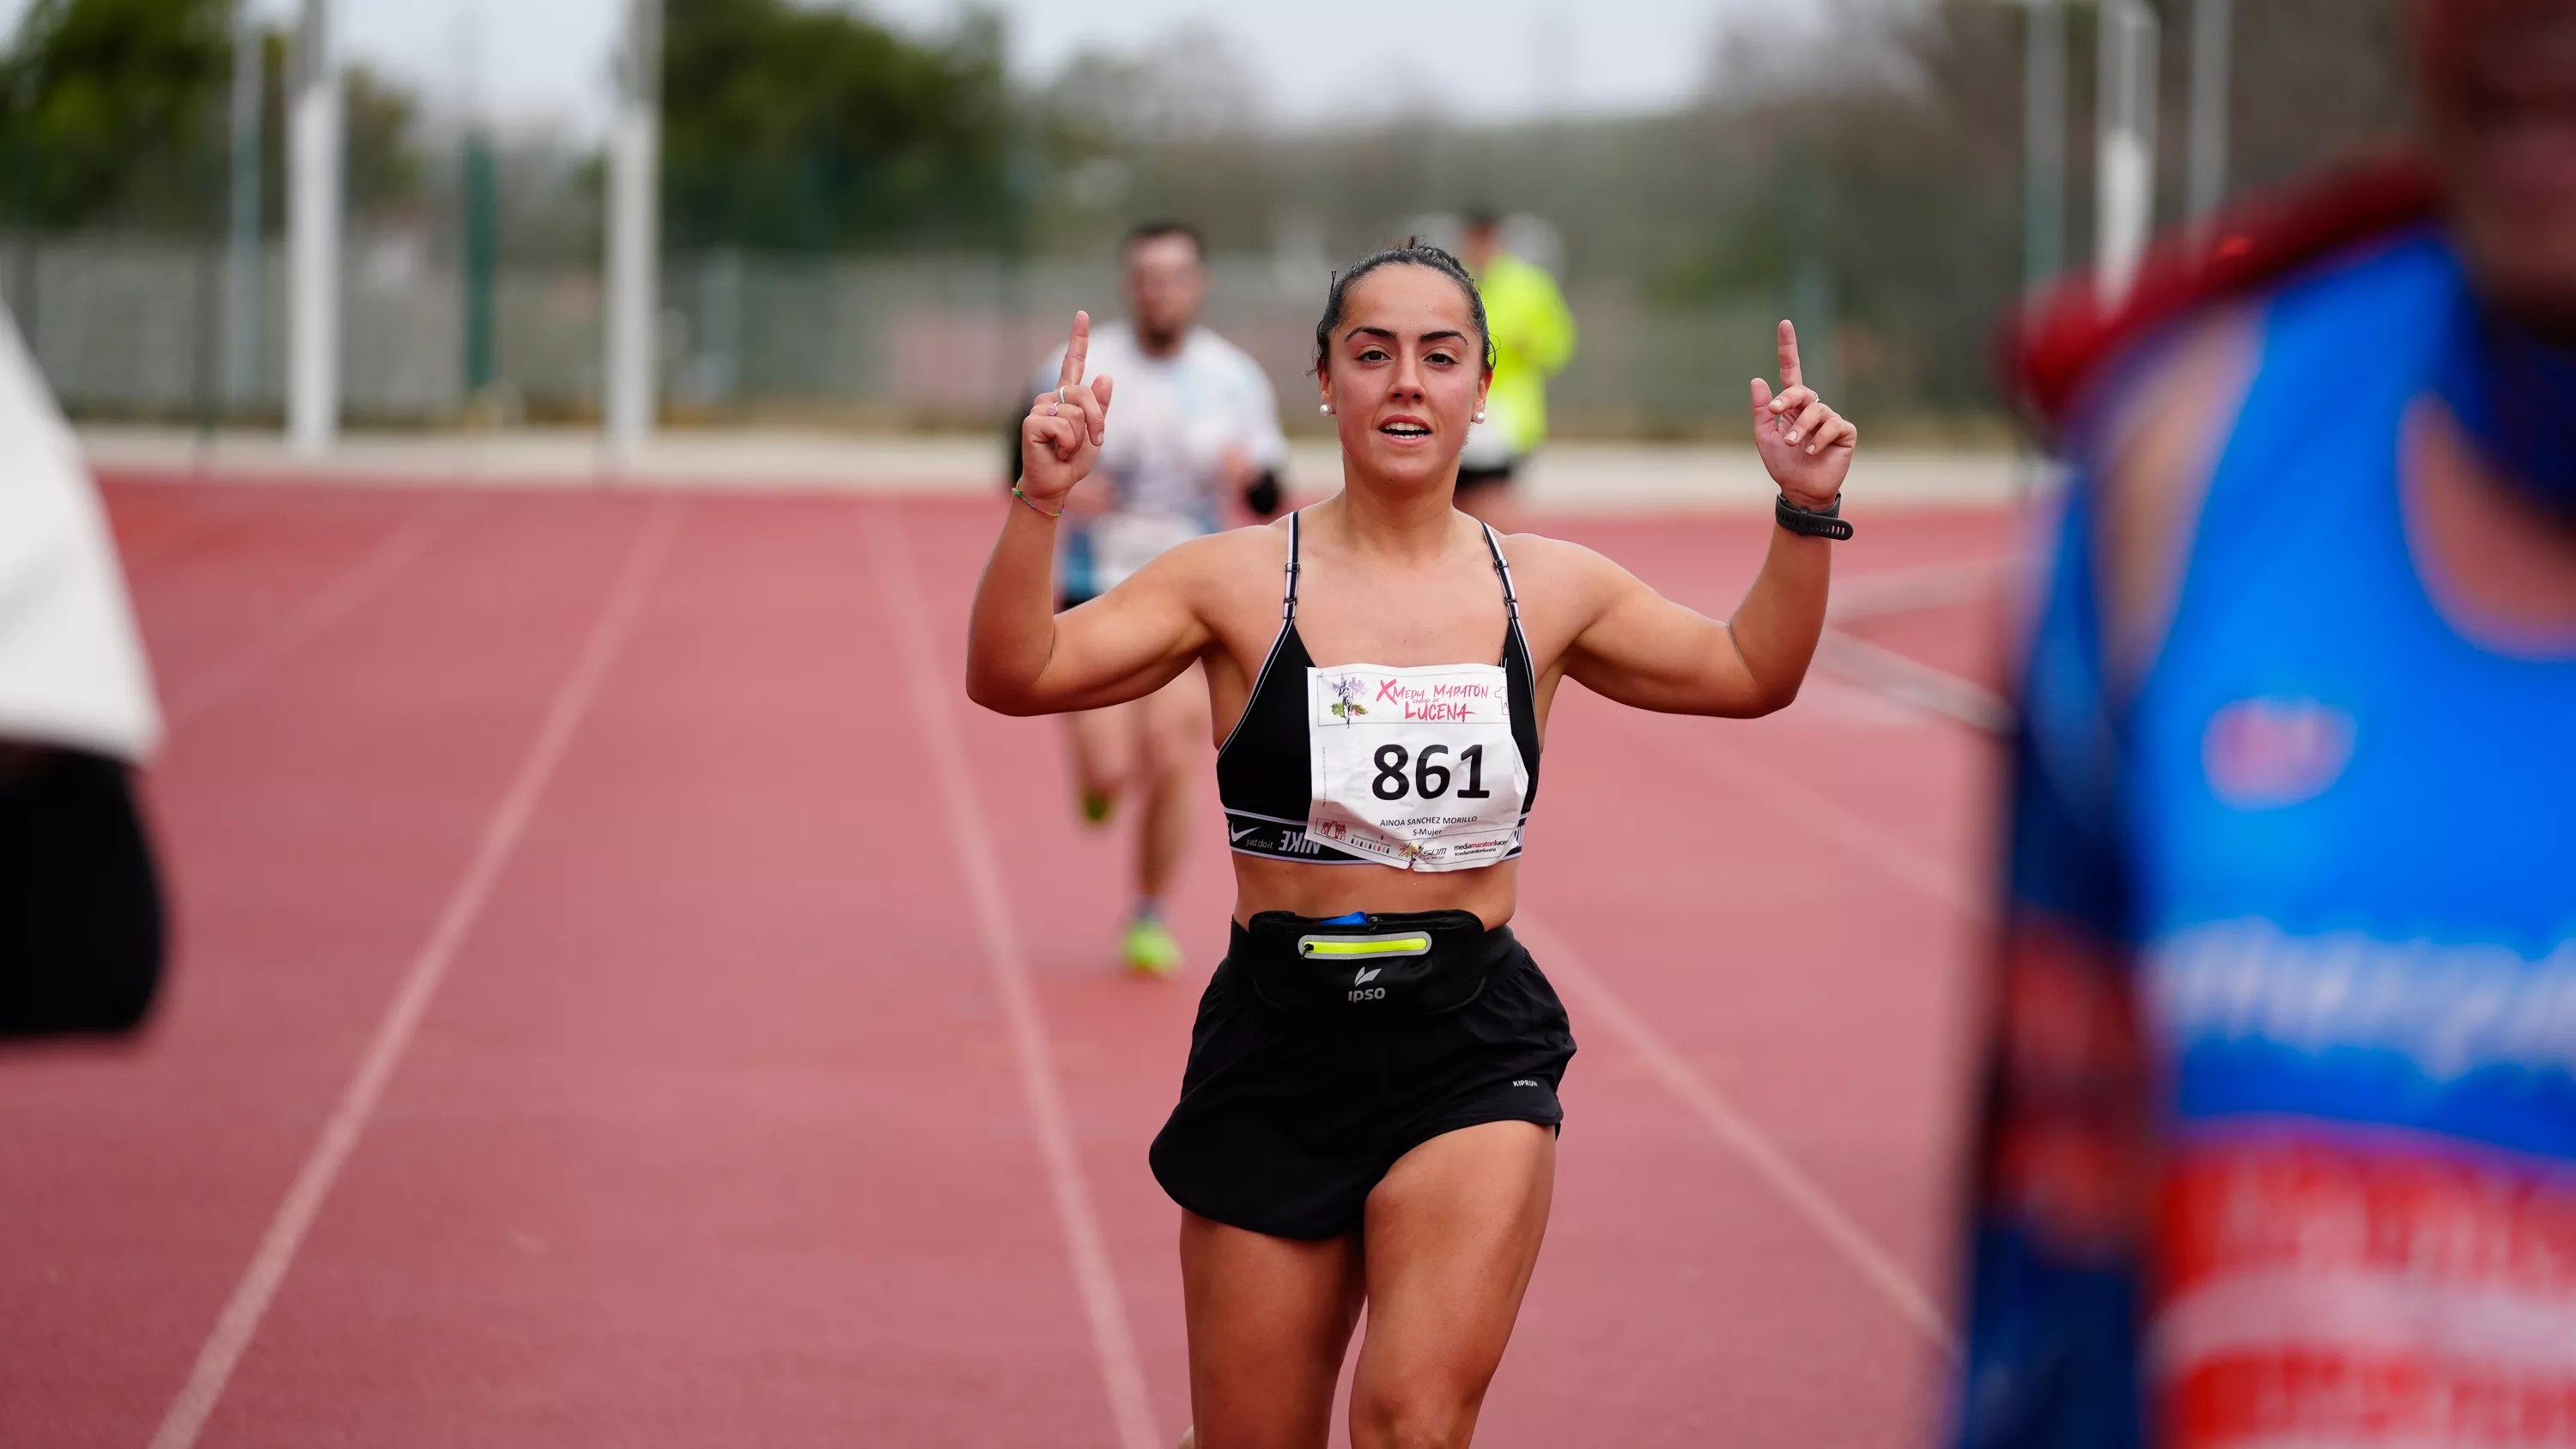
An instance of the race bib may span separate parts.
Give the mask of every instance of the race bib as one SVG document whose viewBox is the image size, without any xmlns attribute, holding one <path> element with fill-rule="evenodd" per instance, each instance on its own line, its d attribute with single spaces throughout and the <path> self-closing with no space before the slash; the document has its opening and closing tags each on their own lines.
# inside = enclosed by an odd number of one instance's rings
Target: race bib
<svg viewBox="0 0 2576 1449">
<path fill-rule="evenodd" d="M 1511 733 L 1508 676 L 1500 666 L 1471 664 L 1395 668 L 1356 664 L 1308 670 L 1311 800 L 1307 831 L 1313 841 L 1392 866 L 1429 872 L 1473 868 L 1504 860 L 1518 847 L 1528 776 Z"/>
<path fill-rule="evenodd" d="M 1087 523 L 1092 548 L 1095 588 L 1102 593 L 1127 579 L 1160 554 L 1207 531 L 1196 520 L 1175 514 L 1117 511 L 1096 516 Z"/>
</svg>

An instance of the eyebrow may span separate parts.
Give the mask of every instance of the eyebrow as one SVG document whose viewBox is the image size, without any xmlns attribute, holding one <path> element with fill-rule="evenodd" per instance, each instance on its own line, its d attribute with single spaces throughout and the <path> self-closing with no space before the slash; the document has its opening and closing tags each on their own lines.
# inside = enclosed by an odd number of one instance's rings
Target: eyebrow
<svg viewBox="0 0 2576 1449">
<path fill-rule="evenodd" d="M 1391 329 L 1363 325 L 1354 327 L 1345 334 L 1345 340 L 1363 336 L 1385 339 L 1389 341 L 1397 340 L 1397 334 Z M 1420 341 L 1451 340 L 1464 342 L 1465 333 L 1456 329 L 1442 329 L 1422 334 Z"/>
</svg>

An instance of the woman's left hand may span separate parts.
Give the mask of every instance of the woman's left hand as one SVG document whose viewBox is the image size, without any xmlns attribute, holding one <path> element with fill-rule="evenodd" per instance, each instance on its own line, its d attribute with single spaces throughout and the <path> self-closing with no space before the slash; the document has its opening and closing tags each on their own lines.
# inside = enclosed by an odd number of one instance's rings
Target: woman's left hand
<svg viewBox="0 0 2576 1449">
<path fill-rule="evenodd" d="M 1756 446 L 1769 474 L 1792 504 L 1815 511 L 1830 507 L 1842 489 L 1856 448 L 1856 427 L 1825 404 L 1814 391 L 1802 383 L 1795 327 L 1784 319 L 1777 330 L 1781 383 L 1777 395 L 1763 378 L 1751 380 Z"/>
</svg>

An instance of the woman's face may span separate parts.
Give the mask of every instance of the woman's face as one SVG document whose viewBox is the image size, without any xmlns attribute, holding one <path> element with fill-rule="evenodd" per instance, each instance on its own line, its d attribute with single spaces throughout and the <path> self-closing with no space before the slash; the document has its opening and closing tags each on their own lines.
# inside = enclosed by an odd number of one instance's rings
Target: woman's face
<svg viewBox="0 0 2576 1449">
<path fill-rule="evenodd" d="M 1399 263 L 1380 267 L 1352 285 L 1345 296 L 1345 313 L 1332 335 L 1321 380 L 1323 400 L 1334 406 L 1343 455 L 1355 473 L 1399 489 L 1451 487 L 1472 417 L 1482 406 L 1488 379 L 1483 365 L 1484 345 L 1463 292 L 1453 280 L 1427 267 Z"/>
<path fill-rule="evenodd" d="M 2487 299 L 2523 325 L 2561 346 L 2576 345 L 2576 5 L 2563 0 L 2425 0 L 2417 8 L 2419 57 L 2430 131 L 2448 178 L 2454 225 Z"/>
</svg>

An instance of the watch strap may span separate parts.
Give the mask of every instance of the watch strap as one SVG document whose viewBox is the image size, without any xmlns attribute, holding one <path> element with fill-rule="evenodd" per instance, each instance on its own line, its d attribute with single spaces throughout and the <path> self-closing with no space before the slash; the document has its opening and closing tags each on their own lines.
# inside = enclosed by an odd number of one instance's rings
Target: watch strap
<svg viewBox="0 0 2576 1449">
<path fill-rule="evenodd" d="M 1853 525 L 1839 517 L 1841 499 L 1839 493 L 1828 507 L 1822 510 L 1809 510 L 1794 504 L 1783 493 L 1775 501 L 1775 518 L 1779 525 L 1803 536 L 1820 537 L 1836 541 L 1847 540 L 1854 535 Z"/>
</svg>

